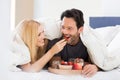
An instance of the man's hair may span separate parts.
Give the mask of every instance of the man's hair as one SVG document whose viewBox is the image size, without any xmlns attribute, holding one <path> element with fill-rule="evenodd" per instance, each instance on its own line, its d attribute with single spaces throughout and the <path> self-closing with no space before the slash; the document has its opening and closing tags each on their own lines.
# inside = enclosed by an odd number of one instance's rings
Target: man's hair
<svg viewBox="0 0 120 80">
<path fill-rule="evenodd" d="M 79 28 L 84 25 L 84 23 L 83 12 L 77 9 L 72 8 L 74 9 L 67 10 L 63 12 L 61 16 L 61 20 L 65 17 L 69 18 L 73 18 L 75 20 L 77 27 L 78 28 Z"/>
</svg>

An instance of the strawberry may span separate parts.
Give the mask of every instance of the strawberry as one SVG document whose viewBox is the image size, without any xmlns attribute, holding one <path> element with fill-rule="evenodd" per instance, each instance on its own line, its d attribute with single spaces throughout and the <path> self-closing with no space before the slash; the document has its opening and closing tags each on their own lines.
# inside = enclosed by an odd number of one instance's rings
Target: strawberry
<svg viewBox="0 0 120 80">
<path fill-rule="evenodd" d="M 79 63 L 74 63 L 73 65 L 73 69 L 76 70 L 82 70 L 82 65 Z"/>
<path fill-rule="evenodd" d="M 64 65 L 68 65 L 68 61 L 67 63 L 65 60 Z"/>
<path fill-rule="evenodd" d="M 70 62 L 69 60 L 68 65 L 73 65 L 73 62 Z"/>
<path fill-rule="evenodd" d="M 61 65 L 64 65 L 66 63 L 63 61 L 61 61 Z"/>
<path fill-rule="evenodd" d="M 69 63 L 65 61 L 61 61 L 61 65 L 67 65 Z"/>
</svg>

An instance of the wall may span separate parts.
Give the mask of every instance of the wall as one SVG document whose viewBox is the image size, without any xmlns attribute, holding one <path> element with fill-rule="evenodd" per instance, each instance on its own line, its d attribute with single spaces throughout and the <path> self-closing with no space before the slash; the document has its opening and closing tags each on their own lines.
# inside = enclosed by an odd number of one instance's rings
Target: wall
<svg viewBox="0 0 120 80">
<path fill-rule="evenodd" d="M 1 72 L 3 75 L 4 71 L 3 71 L 6 66 L 5 66 L 9 60 L 8 55 L 10 54 L 6 52 L 8 51 L 9 40 L 10 34 L 9 36 L 10 32 L 10 0 L 0 0 L 0 12 L 1 10 L 0 15 L 0 74 Z"/>
<path fill-rule="evenodd" d="M 15 11 L 15 25 L 16 25 L 22 20 L 28 18 L 26 19 L 33 18 L 33 8 L 34 0 L 16 0 Z"/>
<path fill-rule="evenodd" d="M 102 0 L 102 6 L 101 4 L 103 14 L 105 15 L 103 16 L 120 16 L 120 0 Z"/>
<path fill-rule="evenodd" d="M 10 55 L 11 57 L 10 48 L 10 42 L 11 26 L 11 21 L 9 21 L 13 19 L 9 19 L 14 17 L 11 17 L 11 1 L 13 0 L 0 0 L 0 12 L 1 10 L 0 14 L 0 79 L 3 80 L 5 79 L 1 79 L 1 77 L 6 77 L 8 76 L 6 72 L 4 71 L 8 70 L 9 65 L 8 65 L 10 61 Z M 32 1 L 34 0 L 15 0 L 18 2 L 16 9 L 17 9 L 16 11 L 16 15 L 14 15 L 16 19 L 16 22 L 19 22 L 20 19 L 27 18 L 33 18 L 33 3 Z M 29 5 L 28 3 L 29 1 Z M 5 74 L 7 75 L 4 75 Z"/>
<path fill-rule="evenodd" d="M 120 16 L 120 4 L 119 6 L 120 0 L 91 0 L 93 1 L 89 0 L 34 0 L 34 18 L 38 18 L 43 17 L 50 18 L 48 17 L 53 18 L 59 18 L 62 12 L 67 9 L 73 8 L 77 8 L 83 11 L 85 20 L 85 25 L 89 25 L 89 20 L 88 20 L 90 16 Z"/>
<path fill-rule="evenodd" d="M 88 20 L 90 16 L 119 16 L 120 12 L 120 4 L 119 6 L 120 0 L 91 0 L 93 1 L 89 0 L 14 0 L 16 1 L 15 10 L 16 10 L 15 13 L 15 25 L 17 25 L 22 19 L 29 18 L 33 18 L 34 15 L 34 18 L 46 17 L 47 18 L 59 18 L 62 12 L 67 9 L 73 8 L 77 8 L 83 11 L 84 12 L 85 22 L 86 22 L 85 25 L 88 25 L 89 21 L 90 20 Z"/>
<path fill-rule="evenodd" d="M 102 2 L 101 0 L 91 0 L 93 1 L 89 0 L 35 0 L 34 3 L 34 18 L 46 17 L 59 18 L 62 12 L 67 9 L 73 8 L 77 8 L 83 11 L 84 13 L 84 15 L 85 19 L 87 25 L 88 22 L 88 17 L 91 16 L 97 16 L 102 14 L 101 10 L 101 6 Z"/>
<path fill-rule="evenodd" d="M 120 12 L 120 4 L 119 6 L 120 1 L 118 0 L 91 0 L 93 1 L 89 0 L 16 0 L 16 9 L 15 14 L 16 12 L 15 19 L 15 25 L 17 25 L 22 19 L 29 18 L 33 18 L 34 15 L 34 18 L 46 17 L 47 18 L 59 18 L 62 12 L 67 9 L 73 8 L 77 8 L 83 11 L 84 13 L 85 23 L 86 21 L 85 25 L 89 25 L 89 20 L 88 20 L 90 16 L 119 16 Z"/>
</svg>

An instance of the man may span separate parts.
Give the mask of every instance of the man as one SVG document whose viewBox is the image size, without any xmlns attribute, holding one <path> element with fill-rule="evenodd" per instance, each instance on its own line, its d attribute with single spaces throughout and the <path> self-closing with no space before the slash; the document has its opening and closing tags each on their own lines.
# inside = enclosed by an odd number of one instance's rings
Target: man
<svg viewBox="0 0 120 80">
<path fill-rule="evenodd" d="M 57 54 L 53 57 L 54 59 L 60 57 L 62 60 L 67 61 L 71 58 L 81 58 L 86 62 L 88 63 L 86 64 L 85 64 L 82 71 L 82 75 L 86 77 L 89 77 L 93 75 L 98 71 L 98 67 L 96 65 L 92 64 L 91 65 L 88 61 L 88 57 L 89 59 L 88 53 L 86 48 L 82 42 L 80 37 L 80 33 L 83 31 L 84 21 L 83 14 L 80 10 L 74 9 L 70 9 L 72 10 L 66 10 L 66 11 L 62 13 L 61 18 L 62 24 L 61 22 L 61 27 L 62 37 L 59 39 L 55 39 L 49 42 L 48 46 L 49 50 L 52 46 L 53 45 L 60 40 L 64 38 L 65 40 L 66 38 L 67 43 L 64 47 L 62 51 Z"/>
</svg>

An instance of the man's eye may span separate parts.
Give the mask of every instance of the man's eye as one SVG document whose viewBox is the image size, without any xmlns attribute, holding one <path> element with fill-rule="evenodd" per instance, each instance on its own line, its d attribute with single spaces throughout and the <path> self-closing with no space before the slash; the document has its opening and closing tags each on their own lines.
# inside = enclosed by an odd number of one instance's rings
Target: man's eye
<svg viewBox="0 0 120 80">
<path fill-rule="evenodd" d="M 68 28 L 68 30 L 72 30 L 72 28 Z"/>
<path fill-rule="evenodd" d="M 66 29 L 63 27 L 62 25 L 62 29 Z"/>
</svg>

